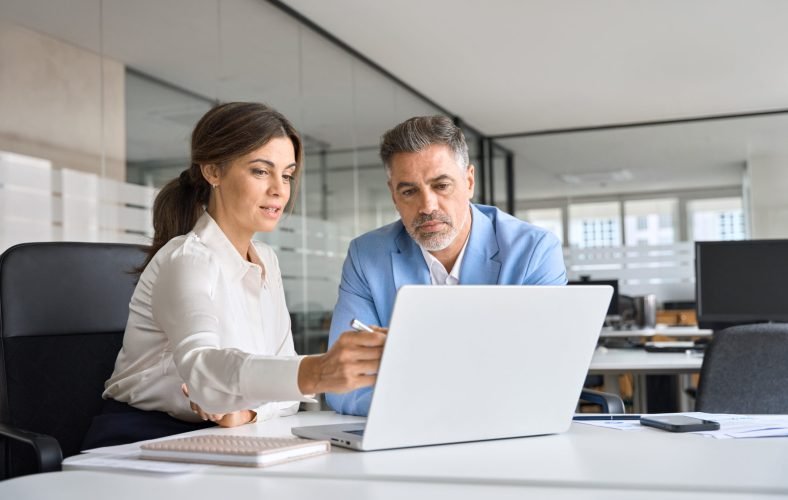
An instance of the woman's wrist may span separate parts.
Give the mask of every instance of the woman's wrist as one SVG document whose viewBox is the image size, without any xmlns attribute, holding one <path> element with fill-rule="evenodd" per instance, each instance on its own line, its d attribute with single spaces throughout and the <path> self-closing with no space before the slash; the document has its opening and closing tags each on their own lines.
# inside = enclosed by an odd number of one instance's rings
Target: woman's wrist
<svg viewBox="0 0 788 500">
<path fill-rule="evenodd" d="M 317 392 L 317 388 L 320 378 L 320 372 L 319 367 L 321 355 L 311 355 L 303 357 L 299 365 L 298 376 L 298 387 L 300 392 L 304 395 L 314 394 Z"/>
</svg>

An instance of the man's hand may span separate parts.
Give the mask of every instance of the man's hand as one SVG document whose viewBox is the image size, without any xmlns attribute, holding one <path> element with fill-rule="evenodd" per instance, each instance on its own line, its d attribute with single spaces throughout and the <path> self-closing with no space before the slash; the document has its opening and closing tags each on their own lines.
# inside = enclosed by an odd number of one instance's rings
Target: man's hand
<svg viewBox="0 0 788 500">
<path fill-rule="evenodd" d="M 242 410 L 224 414 L 211 414 L 203 411 L 199 405 L 190 400 L 190 406 L 193 412 L 197 414 L 203 421 L 211 421 L 222 427 L 233 427 L 245 424 L 254 421 L 257 413 L 251 410 Z M 184 395 L 188 398 L 189 394 L 186 384 L 182 384 L 181 388 Z"/>
<path fill-rule="evenodd" d="M 374 384 L 376 380 L 388 328 L 373 327 L 374 333 L 365 332 L 347 331 L 342 334 L 325 354 L 305 357 L 301 362 L 298 375 L 299 388 L 303 394 L 312 394 L 326 392 L 346 392 Z"/>
</svg>

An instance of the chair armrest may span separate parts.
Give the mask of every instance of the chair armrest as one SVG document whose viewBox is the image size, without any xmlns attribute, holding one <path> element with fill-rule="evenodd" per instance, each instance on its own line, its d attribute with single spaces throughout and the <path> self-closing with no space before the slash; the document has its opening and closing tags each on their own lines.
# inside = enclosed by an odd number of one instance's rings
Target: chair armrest
<svg viewBox="0 0 788 500">
<path fill-rule="evenodd" d="M 584 388 L 580 395 L 580 400 L 600 405 L 602 408 L 602 413 L 617 414 L 621 414 L 625 413 L 625 407 L 622 399 L 617 395 Z"/>
<path fill-rule="evenodd" d="M 0 436 L 4 437 L 30 445 L 33 449 L 36 457 L 38 468 L 38 472 L 49 472 L 62 470 L 62 465 L 63 457 L 61 448 L 57 440 L 49 435 L 40 434 L 24 430 L 4 424 L 0 424 Z"/>
</svg>

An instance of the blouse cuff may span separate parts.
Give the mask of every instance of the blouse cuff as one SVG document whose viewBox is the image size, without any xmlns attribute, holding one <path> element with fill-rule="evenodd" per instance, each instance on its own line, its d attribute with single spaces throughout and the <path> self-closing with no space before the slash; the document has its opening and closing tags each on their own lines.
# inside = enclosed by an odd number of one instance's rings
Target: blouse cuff
<svg viewBox="0 0 788 500">
<path fill-rule="evenodd" d="M 257 355 L 250 355 L 242 366 L 240 382 L 241 393 L 248 399 L 264 402 L 283 401 L 315 402 L 314 395 L 303 395 L 300 391 L 298 385 L 298 372 L 301 361 L 305 356 L 278 357 Z"/>
</svg>

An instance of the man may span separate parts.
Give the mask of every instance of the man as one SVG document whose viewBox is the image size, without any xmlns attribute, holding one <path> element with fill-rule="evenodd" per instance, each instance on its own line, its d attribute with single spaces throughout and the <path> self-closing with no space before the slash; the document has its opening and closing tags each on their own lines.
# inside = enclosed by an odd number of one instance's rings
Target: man
<svg viewBox="0 0 788 500">
<path fill-rule="evenodd" d="M 388 325 L 398 288 L 407 284 L 462 285 L 466 284 L 537 285 L 565 285 L 566 274 L 560 242 L 550 233 L 513 217 L 495 208 L 471 203 L 474 192 L 474 166 L 469 164 L 468 149 L 462 131 L 448 118 L 441 116 L 412 118 L 386 132 L 382 138 L 380 152 L 388 177 L 388 184 L 394 204 L 401 217 L 399 221 L 362 235 L 351 242 L 344 265 L 337 304 L 334 311 L 329 340 L 330 346 L 348 327 L 354 317 L 367 324 Z M 373 388 L 368 387 L 343 394 L 326 394 L 328 404 L 339 413 L 361 415 L 368 414 Z"/>
</svg>

